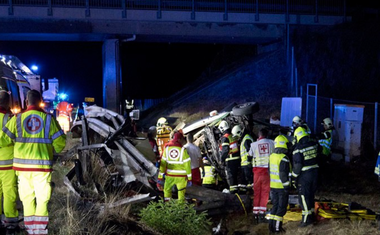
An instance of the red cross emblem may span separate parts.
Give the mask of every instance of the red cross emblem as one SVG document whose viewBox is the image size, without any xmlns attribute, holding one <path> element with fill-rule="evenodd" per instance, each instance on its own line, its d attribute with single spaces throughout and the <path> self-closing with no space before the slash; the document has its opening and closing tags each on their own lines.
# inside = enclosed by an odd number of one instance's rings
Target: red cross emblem
<svg viewBox="0 0 380 235">
<path fill-rule="evenodd" d="M 268 143 L 263 143 L 265 144 L 260 144 L 258 145 L 259 149 L 259 153 L 261 154 L 265 154 L 269 153 L 269 147 Z"/>
<path fill-rule="evenodd" d="M 173 149 L 169 151 L 170 158 L 174 159 L 178 157 L 179 157 L 179 153 L 177 149 Z"/>
<path fill-rule="evenodd" d="M 40 132 L 42 130 L 43 126 L 43 119 L 40 117 L 36 115 L 31 115 L 27 117 L 26 118 L 24 121 L 24 127 L 25 131 L 29 133 L 30 134 L 36 134 Z"/>
</svg>

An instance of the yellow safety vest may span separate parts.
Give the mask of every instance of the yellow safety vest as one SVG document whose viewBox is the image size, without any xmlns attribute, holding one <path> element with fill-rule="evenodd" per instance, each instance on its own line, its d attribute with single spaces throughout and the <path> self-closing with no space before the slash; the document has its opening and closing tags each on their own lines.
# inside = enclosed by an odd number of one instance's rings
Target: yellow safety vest
<svg viewBox="0 0 380 235">
<path fill-rule="evenodd" d="M 166 146 L 165 150 L 161 159 L 160 167 L 159 172 L 158 179 L 162 179 L 164 174 L 168 176 L 181 177 L 186 177 L 189 179 L 187 180 L 192 180 L 191 167 L 191 159 L 187 152 L 186 148 L 181 147 L 177 146 Z"/>
<path fill-rule="evenodd" d="M 245 141 L 247 140 L 251 140 L 251 142 L 254 142 L 253 138 L 248 134 L 246 134 L 243 139 L 240 146 L 241 163 L 241 166 L 246 166 L 251 165 L 251 163 L 248 158 L 248 153 L 249 149 L 246 149 L 245 145 Z"/>
<path fill-rule="evenodd" d="M 58 153 L 64 149 L 66 142 L 66 136 L 53 116 L 38 110 L 30 109 L 11 118 L 3 130 L 5 134 L 1 133 L 0 136 L 0 145 L 3 146 L 14 142 L 14 156 L 13 169 L 20 171 L 39 171 L 48 172 L 52 171 L 53 159 L 53 154 L 54 150 Z"/>
<path fill-rule="evenodd" d="M 227 161 L 233 160 L 240 159 L 239 150 L 238 141 L 235 137 L 234 139 L 231 134 L 227 133 L 223 136 L 228 139 L 228 143 L 226 142 L 222 143 L 221 147 L 225 146 L 223 145 L 228 145 L 229 147 L 229 155 L 226 160 Z"/>
<path fill-rule="evenodd" d="M 280 178 L 280 171 L 279 169 L 281 161 L 284 161 L 289 163 L 289 159 L 285 158 L 286 155 L 282 153 L 281 154 L 277 153 L 272 153 L 270 156 L 269 165 L 270 163 L 270 188 L 281 189 L 283 189 L 285 185 L 286 186 L 290 186 L 290 181 L 288 180 L 289 181 L 283 183 Z"/>
<path fill-rule="evenodd" d="M 8 170 L 12 169 L 13 163 L 13 158 L 14 148 L 12 143 L 7 146 L 0 148 L 0 170 Z M 6 124 L 10 118 L 11 114 L 9 113 L 0 113 L 0 119 L 1 131 Z"/>
<path fill-rule="evenodd" d="M 322 147 L 323 148 L 322 153 L 323 154 L 327 156 L 329 156 L 331 151 L 332 137 L 332 130 L 328 130 L 324 132 L 330 132 L 330 138 L 326 139 L 321 139 L 320 138 L 319 143 Z"/>
<path fill-rule="evenodd" d="M 213 185 L 216 183 L 216 171 L 214 166 L 204 166 L 205 174 L 204 178 L 203 176 L 202 184 Z"/>
</svg>

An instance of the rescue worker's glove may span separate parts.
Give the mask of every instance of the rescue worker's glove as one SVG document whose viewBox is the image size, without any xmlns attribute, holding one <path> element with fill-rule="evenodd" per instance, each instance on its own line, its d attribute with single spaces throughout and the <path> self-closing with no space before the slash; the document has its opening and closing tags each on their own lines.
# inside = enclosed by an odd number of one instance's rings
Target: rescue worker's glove
<svg viewBox="0 0 380 235">
<path fill-rule="evenodd" d="M 191 187 L 192 185 L 192 181 L 190 179 L 187 183 L 187 187 Z"/>
<path fill-rule="evenodd" d="M 164 185 L 164 180 L 158 180 L 156 185 L 159 191 L 163 191 Z"/>
<path fill-rule="evenodd" d="M 205 176 L 205 171 L 203 169 L 202 174 L 202 178 L 206 177 Z M 380 178 L 379 177 L 379 179 L 380 179 Z"/>
</svg>

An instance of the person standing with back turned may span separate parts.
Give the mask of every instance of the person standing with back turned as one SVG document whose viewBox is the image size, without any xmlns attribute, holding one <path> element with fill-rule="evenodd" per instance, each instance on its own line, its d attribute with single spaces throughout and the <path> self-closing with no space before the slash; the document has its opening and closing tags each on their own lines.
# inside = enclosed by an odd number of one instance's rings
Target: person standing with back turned
<svg viewBox="0 0 380 235">
<path fill-rule="evenodd" d="M 49 221 L 48 212 L 48 203 L 50 199 L 52 190 L 51 187 L 51 181 L 54 149 L 58 153 L 62 151 L 66 144 L 66 136 L 53 116 L 44 112 L 39 106 L 42 100 L 39 92 L 35 90 L 30 90 L 27 94 L 27 101 L 26 99 L 27 108 L 24 112 L 16 115 L 7 123 L 0 135 L 0 148 L 8 145 L 14 143 L 14 158 L 13 167 L 18 177 L 19 193 L 20 199 L 23 203 L 25 228 L 28 234 L 48 234 L 48 225 Z"/>
<path fill-rule="evenodd" d="M 0 211 L 3 205 L 3 210 L 5 217 L 3 223 L 7 231 L 11 233 L 18 225 L 18 212 L 16 207 L 17 193 L 17 178 L 13 169 L 13 154 L 14 156 L 13 144 L 8 144 L 10 145 L 0 148 L 0 193 L 3 197 L 3 202 L 0 206 Z M 4 90 L 0 90 L 0 124 L 2 129 L 12 116 L 12 114 L 9 109 L 10 97 L 9 93 Z"/>
<path fill-rule="evenodd" d="M 259 132 L 259 136 L 258 140 L 252 143 L 249 151 L 249 155 L 253 157 L 252 161 L 253 171 L 254 194 L 253 209 L 254 218 L 256 222 L 265 222 L 265 214 L 270 193 L 270 176 L 268 170 L 269 158 L 272 153 L 274 149 L 274 141 L 267 138 L 268 134 L 268 129 L 262 128 Z"/>
</svg>

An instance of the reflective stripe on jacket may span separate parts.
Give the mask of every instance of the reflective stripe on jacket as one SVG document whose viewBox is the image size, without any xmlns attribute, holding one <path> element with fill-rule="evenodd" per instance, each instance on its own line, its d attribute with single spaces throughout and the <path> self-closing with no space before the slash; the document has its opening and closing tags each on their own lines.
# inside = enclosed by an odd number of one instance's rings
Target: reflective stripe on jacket
<svg viewBox="0 0 380 235">
<path fill-rule="evenodd" d="M 10 144 L 10 145 L 0 148 L 0 170 L 8 170 L 12 169 L 13 164 L 13 160 L 14 148 L 13 144 Z M 6 113 L 0 112 L 0 121 L 1 129 L 5 126 L 9 119 L 10 119 L 11 113 Z"/>
<path fill-rule="evenodd" d="M 186 148 L 181 147 L 177 146 L 166 146 L 165 150 L 161 159 L 160 167 L 159 172 L 158 179 L 162 179 L 164 174 L 169 175 L 167 176 L 182 177 L 187 177 L 188 180 L 192 180 L 191 167 L 191 159 L 187 152 Z"/>
<path fill-rule="evenodd" d="M 284 186 L 280 178 L 280 164 L 282 160 L 290 162 L 284 157 L 287 155 L 283 154 L 273 153 L 270 156 L 270 164 L 269 168 L 270 172 L 270 188 L 282 189 L 285 187 Z M 290 181 L 286 182 L 289 186 L 289 182 Z"/>
<path fill-rule="evenodd" d="M 273 152 L 274 148 L 274 141 L 270 139 L 262 138 L 251 144 L 251 147 L 249 151 L 249 154 L 253 157 L 252 161 L 252 165 L 253 167 L 257 167 L 268 168 L 270 154 Z"/>
<path fill-rule="evenodd" d="M 0 147 L 14 142 L 14 158 L 13 169 L 20 171 L 43 171 L 48 172 L 52 171 L 54 149 L 58 153 L 64 149 L 66 142 L 66 135 L 64 134 L 55 118 L 36 107 L 29 107 L 26 111 L 15 116 L 8 122 L 3 130 L 5 132 L 0 134 Z"/>
<path fill-rule="evenodd" d="M 205 174 L 205 175 L 202 180 L 202 184 L 214 185 L 216 182 L 216 171 L 214 166 L 204 166 Z"/>
</svg>

